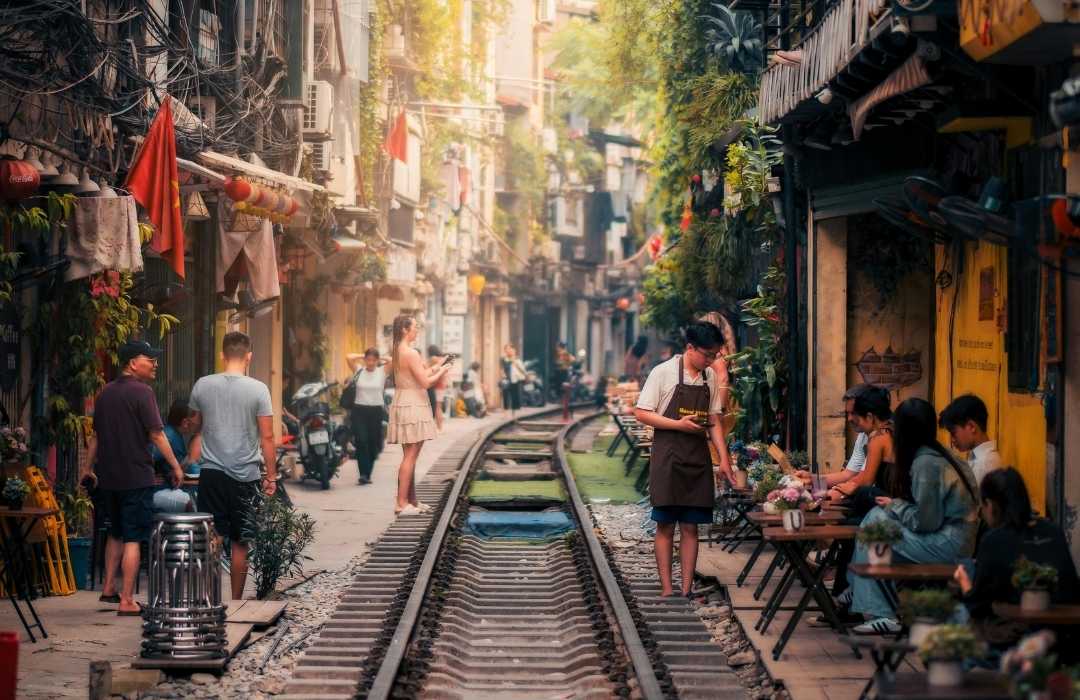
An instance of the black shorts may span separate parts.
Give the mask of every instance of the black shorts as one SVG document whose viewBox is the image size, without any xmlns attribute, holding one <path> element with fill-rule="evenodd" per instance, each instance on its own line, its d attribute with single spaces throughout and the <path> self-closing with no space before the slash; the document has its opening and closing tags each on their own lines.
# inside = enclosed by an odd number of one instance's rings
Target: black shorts
<svg viewBox="0 0 1080 700">
<path fill-rule="evenodd" d="M 215 529 L 220 536 L 226 536 L 233 542 L 242 542 L 248 539 L 245 532 L 247 520 L 259 495 L 261 480 L 246 482 L 237 481 L 219 469 L 208 469 L 204 467 L 200 472 L 198 492 L 198 511 L 213 515 Z"/>
<path fill-rule="evenodd" d="M 121 490 L 102 489 L 100 498 L 110 522 L 108 535 L 126 543 L 140 542 L 149 538 L 153 517 L 153 499 L 154 487 Z"/>
</svg>

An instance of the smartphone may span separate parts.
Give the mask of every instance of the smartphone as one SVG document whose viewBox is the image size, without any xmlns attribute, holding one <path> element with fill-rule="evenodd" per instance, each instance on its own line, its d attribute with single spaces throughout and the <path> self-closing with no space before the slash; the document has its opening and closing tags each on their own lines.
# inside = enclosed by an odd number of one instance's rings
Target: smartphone
<svg viewBox="0 0 1080 700">
<path fill-rule="evenodd" d="M 452 364 L 458 356 L 452 353 L 447 353 L 449 354 L 445 355 L 443 364 L 448 365 Z"/>
</svg>

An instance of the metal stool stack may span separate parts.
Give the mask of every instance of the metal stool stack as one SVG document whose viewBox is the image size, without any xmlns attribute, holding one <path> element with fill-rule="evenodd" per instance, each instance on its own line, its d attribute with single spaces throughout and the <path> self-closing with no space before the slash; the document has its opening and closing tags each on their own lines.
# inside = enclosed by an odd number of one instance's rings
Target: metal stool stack
<svg viewBox="0 0 1080 700">
<path fill-rule="evenodd" d="M 200 660 L 218 659 L 226 656 L 225 607 L 221 599 L 220 551 L 213 543 L 212 515 L 199 513 L 157 514 L 151 537 L 149 551 L 148 603 L 144 610 L 142 658 Z"/>
</svg>

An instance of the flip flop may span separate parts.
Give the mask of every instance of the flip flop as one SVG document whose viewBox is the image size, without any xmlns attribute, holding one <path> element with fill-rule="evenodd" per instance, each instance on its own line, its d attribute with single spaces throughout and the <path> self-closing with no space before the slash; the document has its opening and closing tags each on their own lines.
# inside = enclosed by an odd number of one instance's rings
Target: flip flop
<svg viewBox="0 0 1080 700">
<path fill-rule="evenodd" d="M 120 598 L 118 594 L 107 595 L 103 594 L 99 596 L 99 602 L 106 603 L 120 603 Z"/>
<path fill-rule="evenodd" d="M 117 616 L 142 616 L 143 612 L 143 607 L 141 603 L 136 603 L 138 610 L 117 611 Z"/>
</svg>

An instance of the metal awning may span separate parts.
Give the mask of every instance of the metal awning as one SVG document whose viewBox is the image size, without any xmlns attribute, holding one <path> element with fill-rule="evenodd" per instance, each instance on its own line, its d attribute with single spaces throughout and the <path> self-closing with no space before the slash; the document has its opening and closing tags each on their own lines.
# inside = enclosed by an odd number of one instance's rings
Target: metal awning
<svg viewBox="0 0 1080 700">
<path fill-rule="evenodd" d="M 201 151 L 196 155 L 196 159 L 209 168 L 238 173 L 265 180 L 290 189 L 308 192 L 324 192 L 325 188 L 309 181 L 240 159 L 228 156 L 211 151 Z M 191 165 L 199 166 L 189 161 L 177 160 L 179 166 L 190 170 Z M 209 177 L 208 172 L 224 181 L 224 176 L 210 170 L 197 173 Z"/>
</svg>

